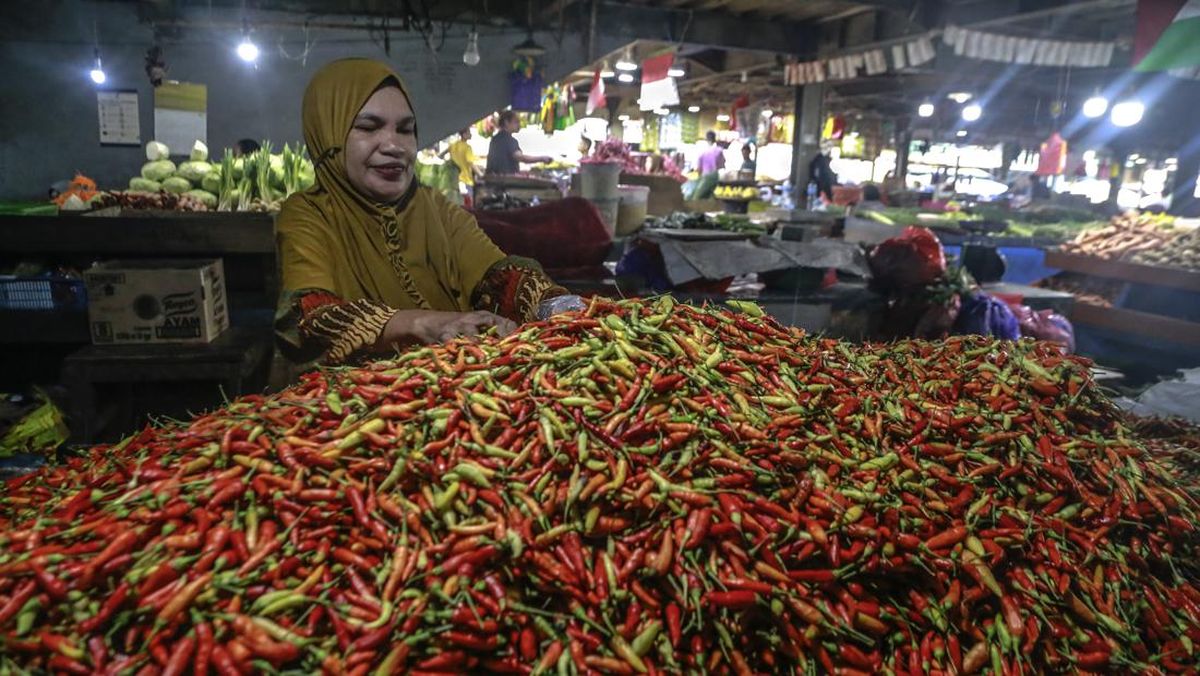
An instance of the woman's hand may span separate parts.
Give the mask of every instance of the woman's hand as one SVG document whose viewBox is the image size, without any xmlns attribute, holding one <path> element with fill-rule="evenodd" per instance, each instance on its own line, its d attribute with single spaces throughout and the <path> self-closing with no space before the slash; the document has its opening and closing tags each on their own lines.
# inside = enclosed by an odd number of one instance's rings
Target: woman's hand
<svg viewBox="0 0 1200 676">
<path fill-rule="evenodd" d="M 395 313 L 385 326 L 375 346 L 376 351 L 389 351 L 398 345 L 403 346 L 446 342 L 461 336 L 477 336 L 494 326 L 500 336 L 507 336 L 517 328 L 515 323 L 490 312 L 478 311 L 465 313 L 418 310 L 400 310 Z"/>
</svg>

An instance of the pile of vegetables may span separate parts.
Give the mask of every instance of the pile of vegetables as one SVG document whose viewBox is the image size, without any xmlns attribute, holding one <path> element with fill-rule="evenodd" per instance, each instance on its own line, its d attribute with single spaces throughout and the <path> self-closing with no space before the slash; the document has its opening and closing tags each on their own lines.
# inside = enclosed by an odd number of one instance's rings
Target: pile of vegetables
<svg viewBox="0 0 1200 676">
<path fill-rule="evenodd" d="M 859 217 L 868 218 L 891 225 L 921 225 L 939 230 L 967 234 L 962 221 L 979 221 L 1004 222 L 1005 228 L 1001 236 L 1023 237 L 1067 241 L 1087 231 L 1104 227 L 1104 221 L 1097 221 L 1090 212 L 1058 207 L 1046 207 L 1016 211 L 988 205 L 977 205 L 963 211 L 936 213 L 916 208 L 891 207 L 878 211 L 868 211 L 857 213 Z"/>
<path fill-rule="evenodd" d="M 1200 229 L 1180 230 L 1161 247 L 1139 251 L 1130 258 L 1134 262 L 1143 264 L 1194 270 L 1200 270 Z"/>
<path fill-rule="evenodd" d="M 766 225 L 760 222 L 752 221 L 747 215 L 729 214 L 723 213 L 712 215 L 701 212 L 674 212 L 668 216 L 654 217 L 648 217 L 643 227 L 649 228 L 695 230 L 725 230 L 731 232 L 758 235 L 766 234 L 767 230 Z"/>
<path fill-rule="evenodd" d="M 207 146 L 198 140 L 192 148 L 188 160 L 177 165 L 170 158 L 170 149 L 160 142 L 152 141 L 146 145 L 147 163 L 143 165 L 139 176 L 130 179 L 128 191 L 111 193 L 114 199 L 99 198 L 92 207 L 117 205 L 135 207 L 140 204 L 147 204 L 147 208 L 236 211 L 277 211 L 284 199 L 294 192 L 309 188 L 315 181 L 315 172 L 302 143 L 294 150 L 287 143 L 280 154 L 271 154 L 271 142 L 263 140 L 260 150 L 247 156 L 234 158 L 231 150 L 226 149 L 221 163 L 211 163 Z M 187 199 L 181 203 L 165 196 L 176 195 Z M 147 199 L 146 194 L 163 196 L 156 201 Z"/>
<path fill-rule="evenodd" d="M 1165 249 L 1178 232 L 1173 229 L 1174 220 L 1171 216 L 1130 211 L 1112 218 L 1107 227 L 1082 233 L 1072 241 L 1062 246 L 1062 252 L 1113 260 L 1131 260 L 1140 253 Z"/>
<path fill-rule="evenodd" d="M 613 137 L 609 137 L 596 145 L 592 153 L 580 159 L 581 164 L 604 163 L 619 163 L 622 167 L 621 171 L 628 174 L 645 175 L 657 174 L 669 176 L 681 183 L 685 182 L 686 178 L 672 160 L 668 157 L 662 157 L 661 171 L 653 172 L 647 172 L 645 164 L 645 158 L 636 156 L 623 140 Z"/>
<path fill-rule="evenodd" d="M 749 304 L 739 313 L 677 305 L 664 298 L 651 302 L 592 302 L 587 311 L 525 326 L 514 335 L 415 349 L 367 367 L 316 371 L 279 395 L 247 397 L 186 423 L 169 424 L 9 483 L 0 503 L 0 670 L 243 673 L 253 671 L 595 673 L 940 673 L 1106 671 L 1156 673 L 1193 671 L 1200 629 L 1195 500 L 1143 446 L 1090 379 L 1087 363 L 1040 342 L 1001 343 L 977 337 L 854 346 L 783 328 Z"/>
</svg>

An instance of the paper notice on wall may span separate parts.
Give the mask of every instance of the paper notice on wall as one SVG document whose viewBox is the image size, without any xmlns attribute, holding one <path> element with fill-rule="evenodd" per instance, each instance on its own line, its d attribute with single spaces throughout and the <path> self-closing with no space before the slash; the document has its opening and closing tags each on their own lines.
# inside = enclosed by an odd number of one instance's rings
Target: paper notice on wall
<svg viewBox="0 0 1200 676">
<path fill-rule="evenodd" d="M 99 124 L 99 140 L 102 145 L 129 145 L 136 146 L 141 145 L 138 103 L 138 94 L 136 90 L 110 90 L 97 92 L 97 97 Z"/>
<path fill-rule="evenodd" d="M 207 144 L 207 86 L 202 84 L 175 82 L 166 82 L 155 89 L 155 118 L 154 139 L 167 145 L 171 150 L 171 155 L 187 155 L 197 140 Z"/>
</svg>

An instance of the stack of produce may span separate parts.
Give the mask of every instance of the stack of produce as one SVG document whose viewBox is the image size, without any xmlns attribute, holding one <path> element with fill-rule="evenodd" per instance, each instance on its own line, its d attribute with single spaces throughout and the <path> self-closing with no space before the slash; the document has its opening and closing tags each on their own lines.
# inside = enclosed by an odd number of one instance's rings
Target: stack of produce
<svg viewBox="0 0 1200 676">
<path fill-rule="evenodd" d="M 675 212 L 668 216 L 651 217 L 646 220 L 644 227 L 648 228 L 694 230 L 726 230 L 731 232 L 753 234 L 757 235 L 766 234 L 767 228 L 763 223 L 750 220 L 749 216 L 730 214 L 721 214 L 711 215 L 701 212 Z"/>
<path fill-rule="evenodd" d="M 529 325 L 510 337 L 416 349 L 366 368 L 317 371 L 278 396 L 245 398 L 193 421 L 150 431 L 8 485 L 0 509 L 0 667 L 64 672 L 157 670 L 346 672 L 656 673 L 667 672 L 979 673 L 1102 670 L 1154 673 L 1194 670 L 1200 631 L 1200 591 L 1194 585 L 1196 503 L 1143 448 L 1090 379 L 1086 364 L 1040 342 L 1000 343 L 973 337 L 857 346 L 802 335 L 761 317 L 674 305 L 666 298 L 651 303 L 594 301 L 586 312 Z"/>
<path fill-rule="evenodd" d="M 1076 302 L 1108 308 L 1112 307 L 1126 285 L 1125 281 L 1108 279 L 1070 272 L 1062 272 L 1056 275 L 1039 281 L 1035 285 L 1044 288 L 1069 293 L 1073 295 Z"/>
<path fill-rule="evenodd" d="M 277 211 L 286 197 L 296 191 L 307 189 L 315 182 L 315 173 L 302 144 L 294 152 L 287 143 L 280 154 L 271 154 L 271 142 L 264 140 L 259 151 L 243 157 L 234 158 L 231 150 L 225 150 L 223 162 L 210 164 L 208 146 L 197 140 L 190 153 L 189 160 L 176 165 L 170 158 L 170 149 L 160 142 L 152 141 L 146 145 L 147 162 L 142 168 L 139 176 L 130 179 L 129 190 L 103 193 L 91 202 L 93 208 L 113 206 L 194 211 L 216 210 L 227 211 Z"/>
<path fill-rule="evenodd" d="M 1163 249 L 1177 233 L 1172 229 L 1173 217 L 1146 213 L 1129 212 L 1113 217 L 1109 227 L 1083 232 L 1072 241 L 1062 246 L 1064 252 L 1113 260 L 1129 260 L 1141 252 Z"/>
<path fill-rule="evenodd" d="M 738 186 L 722 185 L 715 188 L 714 195 L 717 199 L 732 200 L 743 200 L 748 201 L 758 199 L 759 195 L 758 189 L 750 186 Z"/>
<path fill-rule="evenodd" d="M 643 175 L 667 175 L 681 183 L 687 181 L 681 171 L 669 157 L 662 157 L 661 172 L 647 172 L 643 158 L 635 156 L 623 140 L 611 137 L 596 145 L 595 149 L 591 154 L 581 159 L 581 164 L 600 163 L 618 163 L 622 165 L 622 172 L 630 174 Z"/>
<path fill-rule="evenodd" d="M 1200 229 L 1191 229 L 1177 234 L 1164 245 L 1158 248 L 1141 251 L 1132 256 L 1131 260 L 1137 263 L 1194 270 L 1200 270 Z"/>
</svg>

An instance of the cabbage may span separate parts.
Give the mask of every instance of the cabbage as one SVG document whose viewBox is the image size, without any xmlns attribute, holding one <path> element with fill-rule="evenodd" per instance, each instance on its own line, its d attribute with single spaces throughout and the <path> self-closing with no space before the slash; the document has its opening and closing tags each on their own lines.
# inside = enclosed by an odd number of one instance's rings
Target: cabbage
<svg viewBox="0 0 1200 676">
<path fill-rule="evenodd" d="M 190 154 L 190 160 L 203 162 L 208 160 L 209 154 L 208 148 L 202 141 L 196 140 Z"/>
<path fill-rule="evenodd" d="M 221 176 L 220 165 L 214 165 L 213 170 L 206 174 L 201 181 L 201 187 L 202 189 L 215 194 L 220 192 L 221 180 Z"/>
<path fill-rule="evenodd" d="M 179 176 L 173 176 L 166 179 L 162 182 L 162 188 L 169 192 L 177 194 L 182 194 L 192 190 L 192 185 L 188 180 Z"/>
<path fill-rule="evenodd" d="M 210 192 L 203 190 L 191 190 L 184 193 L 185 196 L 191 197 L 196 199 L 205 205 L 209 209 L 215 209 L 217 205 L 218 200 L 216 195 Z"/>
<path fill-rule="evenodd" d="M 168 146 L 162 143 L 155 141 L 149 141 L 146 146 L 146 157 L 149 162 L 168 159 L 170 154 Z"/>
<path fill-rule="evenodd" d="M 161 182 L 139 177 L 130 178 L 129 185 L 129 189 L 135 191 L 155 193 L 160 191 L 162 187 Z"/>
<path fill-rule="evenodd" d="M 140 173 L 143 178 L 155 181 L 161 181 L 173 175 L 176 170 L 176 166 L 172 161 L 163 159 L 146 163 L 142 168 Z"/>
<path fill-rule="evenodd" d="M 177 175 L 182 177 L 194 183 L 200 182 L 212 169 L 212 165 L 204 161 L 188 161 L 179 165 Z"/>
</svg>

